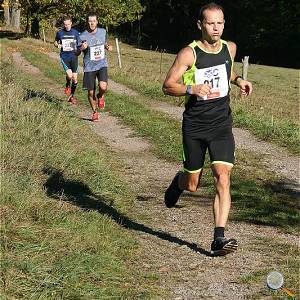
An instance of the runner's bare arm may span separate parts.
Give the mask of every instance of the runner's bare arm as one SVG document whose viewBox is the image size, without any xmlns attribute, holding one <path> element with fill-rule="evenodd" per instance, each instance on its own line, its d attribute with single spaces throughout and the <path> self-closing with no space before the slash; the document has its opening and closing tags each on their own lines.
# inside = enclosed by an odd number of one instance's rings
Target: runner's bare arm
<svg viewBox="0 0 300 300">
<path fill-rule="evenodd" d="M 182 96 L 186 95 L 186 86 L 179 82 L 185 71 L 193 65 L 194 61 L 194 55 L 193 51 L 190 47 L 186 47 L 181 50 L 178 54 L 173 64 L 168 73 L 164 82 L 162 90 L 163 90 L 164 94 L 175 96 Z M 193 94 L 202 97 L 210 92 L 210 86 L 206 84 L 202 84 L 198 85 L 193 85 L 189 94 Z"/>
<path fill-rule="evenodd" d="M 182 96 L 186 94 L 186 87 L 184 84 L 180 83 L 180 80 L 182 76 L 187 69 L 193 65 L 194 57 L 192 49 L 190 47 L 186 47 L 181 50 L 178 54 L 164 81 L 162 89 L 164 93 L 165 94 L 175 96 Z"/>
<path fill-rule="evenodd" d="M 245 80 L 244 81 L 242 77 L 237 75 L 233 69 L 230 78 L 231 82 L 239 87 L 240 87 L 241 95 L 246 96 L 252 95 L 251 94 L 253 89 L 252 86 L 251 82 Z M 228 41 L 228 47 L 232 58 L 232 62 L 233 64 L 236 53 L 237 46 L 236 45 L 234 42 Z"/>
</svg>

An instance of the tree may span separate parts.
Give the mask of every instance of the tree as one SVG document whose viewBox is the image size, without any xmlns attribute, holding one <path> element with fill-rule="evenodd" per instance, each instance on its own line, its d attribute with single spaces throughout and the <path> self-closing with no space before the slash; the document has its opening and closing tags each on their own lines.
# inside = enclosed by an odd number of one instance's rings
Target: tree
<svg viewBox="0 0 300 300">
<path fill-rule="evenodd" d="M 238 46 L 237 60 L 239 60 L 245 55 L 249 55 L 251 63 L 258 63 L 299 68 L 300 56 L 300 25 L 299 21 L 300 17 L 300 2 L 296 0 L 267 0 L 263 1 L 259 0 L 238 0 L 234 1 L 218 0 L 214 1 L 223 6 L 225 10 L 225 17 L 226 23 L 223 38 L 232 40 L 236 42 Z M 200 39 L 200 32 L 197 30 L 196 23 L 200 7 L 208 2 L 207 0 L 141 0 L 142 5 L 147 8 L 140 22 L 142 40 L 141 41 L 143 46 L 164 49 L 172 52 L 176 52 L 181 48 L 189 43 L 194 39 Z M 121 25 L 121 30 L 126 33 L 127 28 Z M 130 30 L 133 32 L 137 35 L 137 30 Z M 136 37 L 132 39 L 136 41 Z"/>
<path fill-rule="evenodd" d="M 2 6 L 4 10 L 4 18 L 6 26 L 10 26 L 10 16 L 9 5 L 9 1 L 7 0 L 5 0 L 2 5 Z"/>
<path fill-rule="evenodd" d="M 18 0 L 14 0 L 8 1 L 10 0 L 4 0 L 2 6 L 4 10 L 4 18 L 6 26 L 9 26 L 14 28 L 15 29 L 19 30 L 20 28 L 20 21 L 21 5 Z"/>
<path fill-rule="evenodd" d="M 18 0 L 16 0 L 12 3 L 11 8 L 11 26 L 15 29 L 20 30 L 20 21 L 21 9 L 21 5 Z"/>
<path fill-rule="evenodd" d="M 59 19 L 60 16 L 67 14 L 75 17 L 78 23 L 84 24 L 86 15 L 87 13 L 92 11 L 98 14 L 99 11 L 99 19 L 102 25 L 107 28 L 111 27 L 115 27 L 125 22 L 130 22 L 136 19 L 141 13 L 143 8 L 138 0 L 71 0 L 67 1 L 55 0 L 20 0 L 21 3 L 26 16 L 26 32 L 29 33 L 29 28 L 33 26 L 31 33 L 36 36 L 38 36 L 38 31 L 40 23 L 42 22 L 43 26 L 47 26 L 51 27 L 53 20 Z"/>
</svg>

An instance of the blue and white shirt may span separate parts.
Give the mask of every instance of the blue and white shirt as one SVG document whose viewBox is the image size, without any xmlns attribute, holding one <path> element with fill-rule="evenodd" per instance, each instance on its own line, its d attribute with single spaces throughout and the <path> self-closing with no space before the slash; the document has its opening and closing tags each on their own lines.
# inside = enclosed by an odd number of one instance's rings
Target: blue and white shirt
<svg viewBox="0 0 300 300">
<path fill-rule="evenodd" d="M 83 60 L 83 68 L 84 72 L 90 72 L 97 71 L 102 68 L 108 66 L 107 58 L 105 51 L 105 45 L 107 42 L 107 37 L 106 30 L 102 28 L 97 28 L 97 31 L 94 33 L 88 32 L 87 30 L 80 34 L 80 38 L 82 42 L 86 41 L 88 45 L 87 49 L 83 50 L 84 55 Z"/>
<path fill-rule="evenodd" d="M 60 55 L 61 59 L 66 60 L 71 60 L 75 55 L 77 49 L 81 44 L 79 33 L 76 29 L 71 28 L 69 32 L 64 29 L 59 30 L 56 34 L 55 41 L 56 41 L 61 44 L 61 48 Z"/>
</svg>

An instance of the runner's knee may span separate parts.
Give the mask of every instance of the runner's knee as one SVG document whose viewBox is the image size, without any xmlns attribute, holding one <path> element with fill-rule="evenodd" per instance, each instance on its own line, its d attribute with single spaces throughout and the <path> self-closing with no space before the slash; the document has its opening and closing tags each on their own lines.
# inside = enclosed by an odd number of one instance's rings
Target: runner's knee
<svg viewBox="0 0 300 300">
<path fill-rule="evenodd" d="M 89 98 L 93 98 L 94 96 L 94 91 L 92 90 L 88 90 L 88 96 Z"/>
<path fill-rule="evenodd" d="M 99 89 L 104 92 L 107 90 L 107 83 L 105 82 L 100 82 L 99 85 Z"/>
<path fill-rule="evenodd" d="M 71 80 L 73 78 L 71 70 L 67 70 L 66 75 L 68 78 L 69 79 Z"/>
<path fill-rule="evenodd" d="M 222 187 L 220 188 L 225 189 L 229 188 L 230 184 L 230 173 L 228 172 L 221 172 L 223 173 L 216 174 L 214 175 L 217 186 Z"/>
<path fill-rule="evenodd" d="M 189 192 L 193 192 L 197 191 L 198 186 L 199 182 L 199 180 L 195 179 L 191 179 L 193 180 L 188 180 L 186 184 L 186 190 L 191 191 Z"/>
</svg>

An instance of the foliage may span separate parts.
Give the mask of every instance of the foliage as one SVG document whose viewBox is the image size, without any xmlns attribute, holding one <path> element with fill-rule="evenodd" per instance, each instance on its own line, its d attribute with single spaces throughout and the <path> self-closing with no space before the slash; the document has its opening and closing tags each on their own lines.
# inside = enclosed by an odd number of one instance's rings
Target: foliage
<svg viewBox="0 0 300 300">
<path fill-rule="evenodd" d="M 51 27 L 53 22 L 63 15 L 70 15 L 79 23 L 84 23 L 86 14 L 92 11 L 97 13 L 100 19 L 101 24 L 106 27 L 114 27 L 125 22 L 131 22 L 140 18 L 143 8 L 138 0 L 124 0 L 126 1 L 118 0 L 85 0 L 81 1 L 77 0 L 64 1 L 56 0 L 34 0 L 30 1 L 22 0 L 20 2 L 27 21 L 31 20 L 36 20 L 45 27 Z"/>
<path fill-rule="evenodd" d="M 300 28 L 299 24 L 300 12 L 300 6 L 299 1 L 291 1 L 283 0 L 277 1 L 267 0 L 263 1 L 257 0 L 249 0 L 225 1 L 220 0 L 215 2 L 222 5 L 225 10 L 225 17 L 226 21 L 224 34 L 224 38 L 232 40 L 236 42 L 238 46 L 238 59 L 240 59 L 245 55 L 249 55 L 251 63 L 259 63 L 298 68 L 300 59 L 300 45 L 299 38 Z M 148 0 L 143 0 L 142 3 L 146 8 L 140 23 L 135 25 L 142 33 L 142 38 L 141 42 L 144 47 L 152 47 L 176 52 L 181 48 L 191 42 L 191 40 L 200 38 L 200 33 L 196 26 L 196 22 L 199 10 L 201 6 L 208 2 L 204 0 L 188 0 L 184 1 L 176 0 L 169 1 L 157 0 L 152 1 Z M 120 31 L 126 37 L 128 32 L 135 32 L 127 24 L 120 27 Z M 138 29 L 135 33 L 138 37 Z"/>
</svg>

